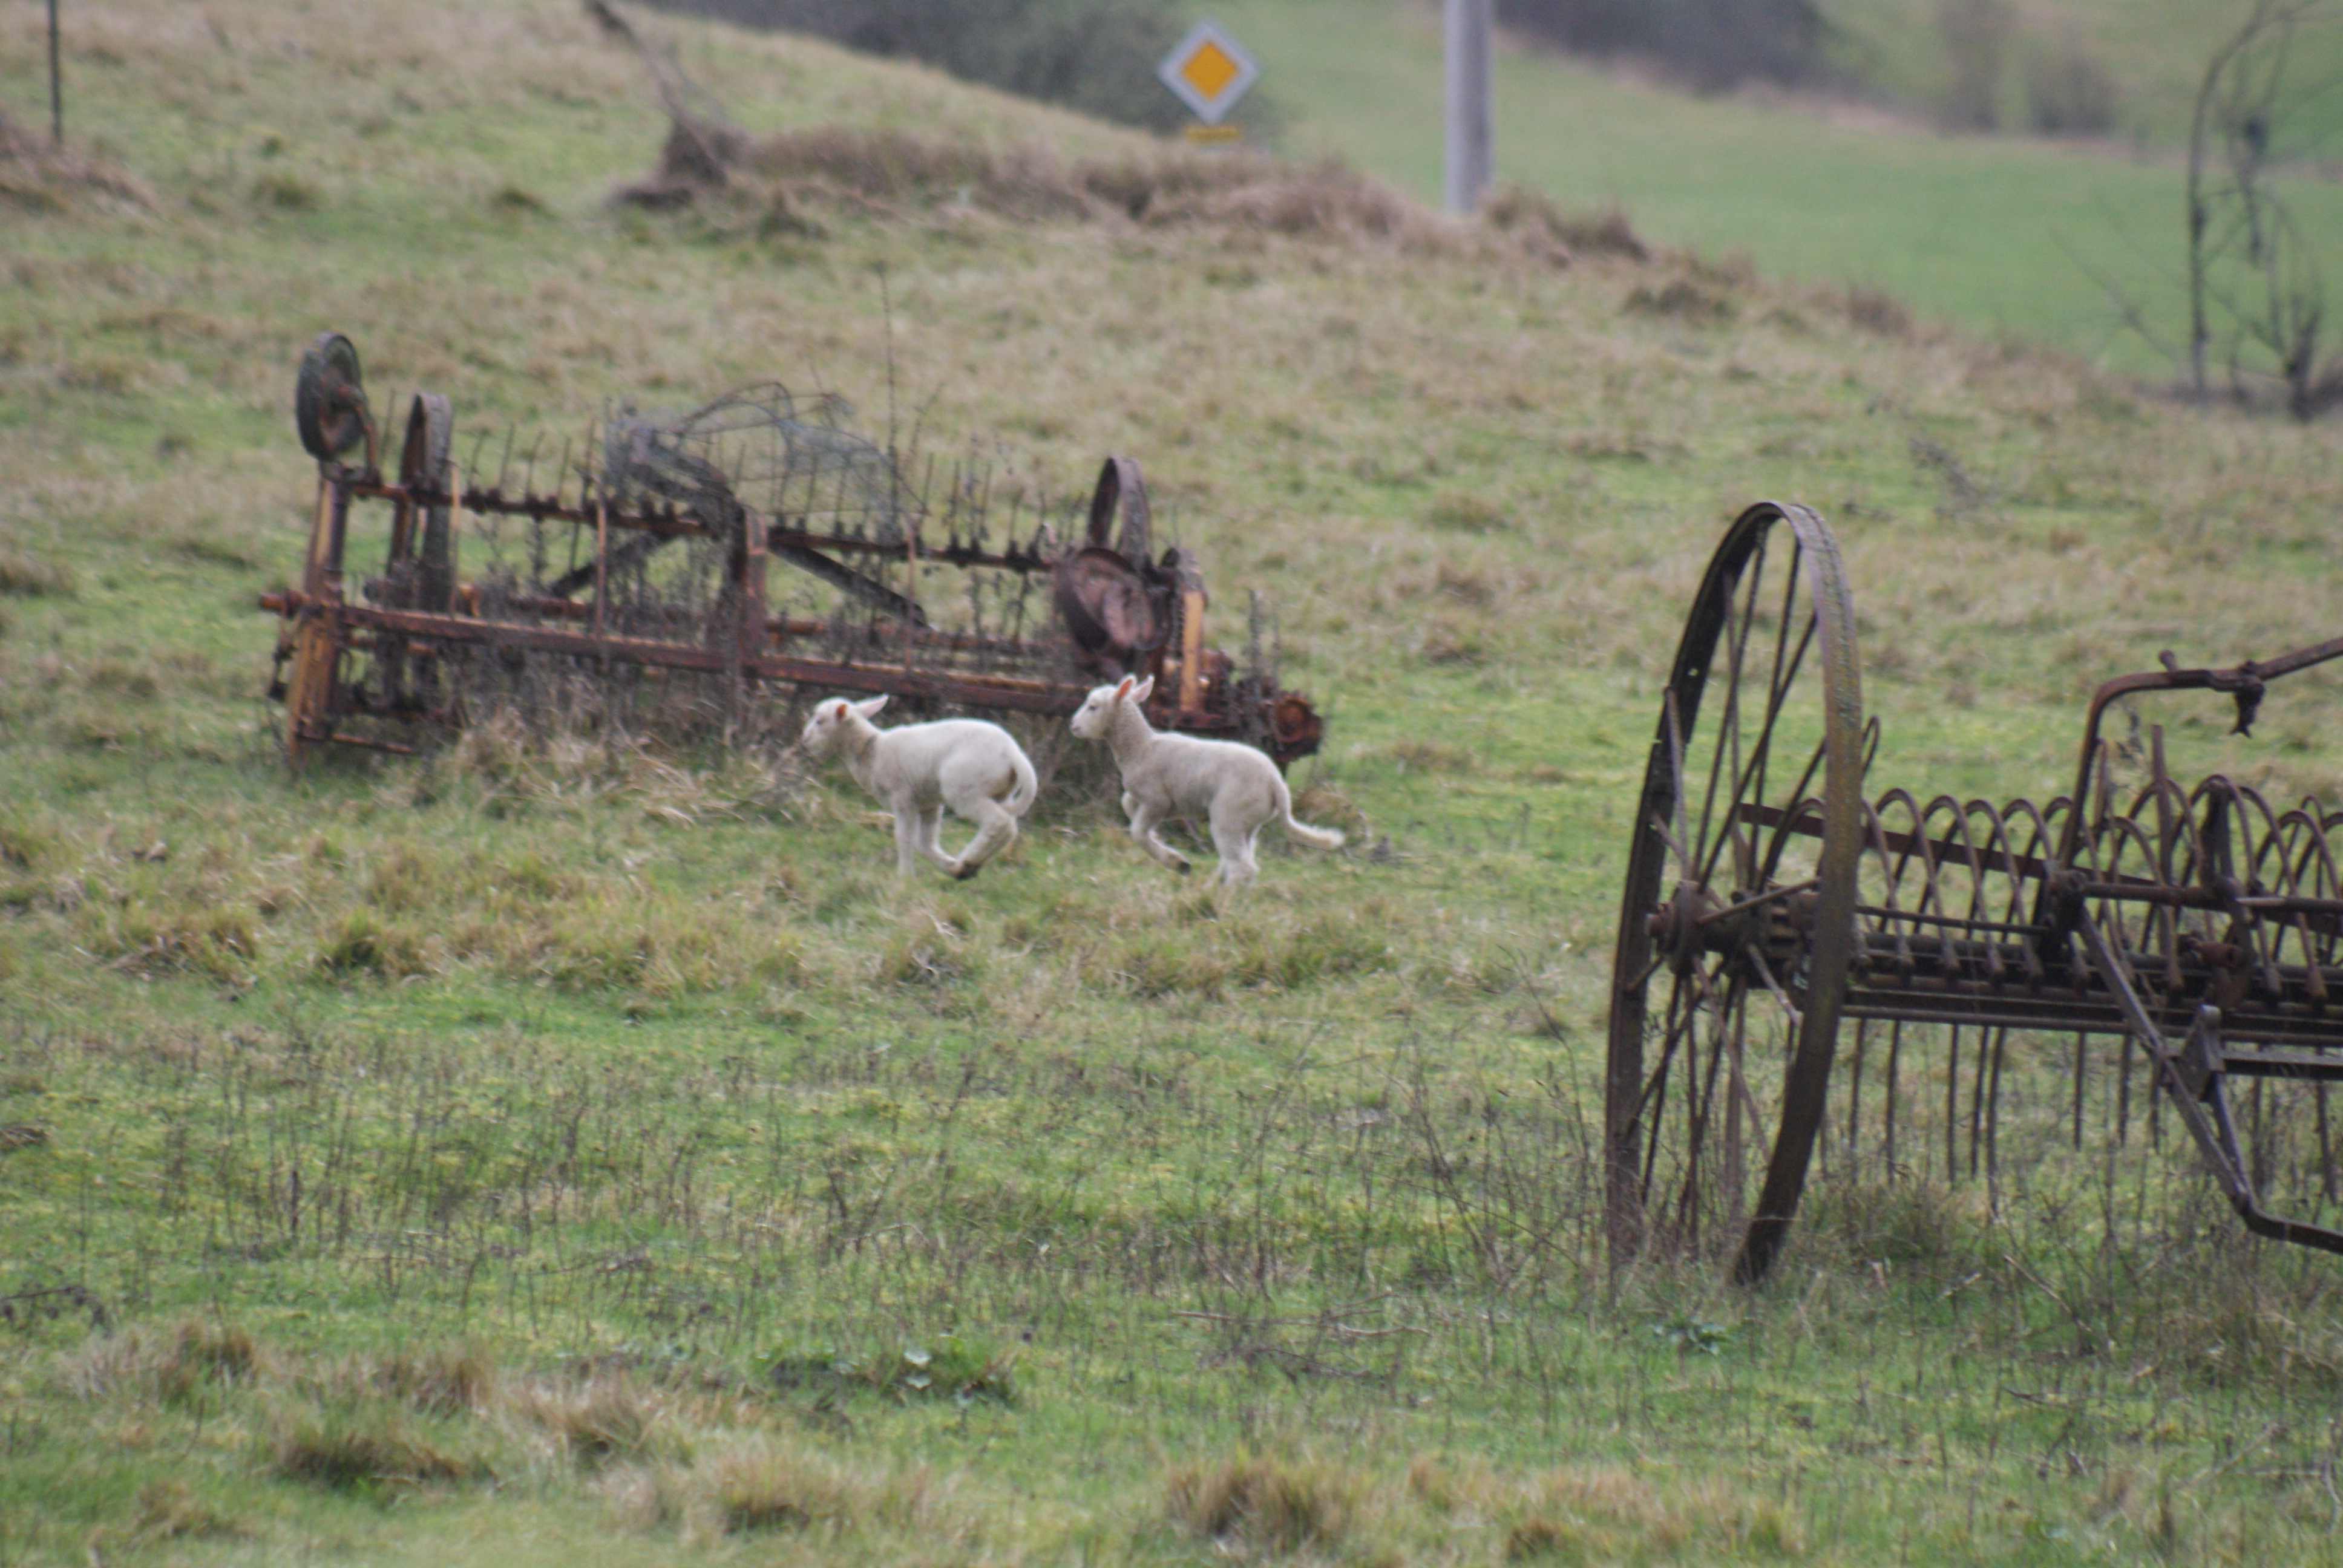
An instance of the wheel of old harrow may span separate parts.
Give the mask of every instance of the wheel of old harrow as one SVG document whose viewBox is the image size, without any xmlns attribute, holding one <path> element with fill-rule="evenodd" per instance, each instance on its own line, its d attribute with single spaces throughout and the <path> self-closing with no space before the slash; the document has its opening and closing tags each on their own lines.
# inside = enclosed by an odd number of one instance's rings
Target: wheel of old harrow
<svg viewBox="0 0 2343 1568">
<path fill-rule="evenodd" d="M 339 459 L 367 437 L 370 423 L 357 351 L 346 336 L 330 332 L 318 335 L 305 353 L 297 377 L 295 407 L 297 431 L 305 449 L 321 462 Z"/>
<path fill-rule="evenodd" d="M 1655 1247 L 1715 1256 L 1734 1246 L 1735 1279 L 1753 1283 L 1767 1271 L 1796 1209 L 1825 1107 L 1854 933 L 1855 873 L 1862 830 L 1863 725 L 1852 605 L 1833 536 L 1806 508 L 1763 502 L 1736 519 L 1709 565 L 1670 669 L 1634 826 L 1622 905 L 1610 1019 L 1606 1090 L 1606 1217 L 1614 1262 Z"/>
<path fill-rule="evenodd" d="M 407 503 L 401 508 L 399 541 L 410 552 L 416 564 L 417 608 L 444 613 L 449 607 L 457 577 L 448 500 L 435 503 Z M 447 498 L 452 490 L 452 412 L 449 401 L 443 394 L 417 393 L 411 405 L 399 463 L 399 483 L 409 493 L 419 487 Z"/>
</svg>

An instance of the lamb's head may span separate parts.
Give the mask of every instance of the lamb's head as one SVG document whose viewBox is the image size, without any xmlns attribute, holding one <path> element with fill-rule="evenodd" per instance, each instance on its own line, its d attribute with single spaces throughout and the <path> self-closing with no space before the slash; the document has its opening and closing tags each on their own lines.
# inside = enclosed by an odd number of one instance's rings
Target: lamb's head
<svg viewBox="0 0 2343 1568">
<path fill-rule="evenodd" d="M 1143 705 L 1152 689 L 1152 677 L 1140 681 L 1127 675 L 1118 683 L 1093 689 L 1068 722 L 1071 730 L 1076 737 L 1087 739 L 1102 739 L 1110 733 L 1117 703 L 1127 700 L 1135 705 Z"/>
<path fill-rule="evenodd" d="M 801 731 L 799 745 L 813 756 L 824 756 L 836 747 L 840 737 L 855 728 L 857 720 L 867 722 L 887 705 L 888 696 L 884 694 L 860 703 L 835 698 L 823 699 L 817 707 Z"/>
</svg>

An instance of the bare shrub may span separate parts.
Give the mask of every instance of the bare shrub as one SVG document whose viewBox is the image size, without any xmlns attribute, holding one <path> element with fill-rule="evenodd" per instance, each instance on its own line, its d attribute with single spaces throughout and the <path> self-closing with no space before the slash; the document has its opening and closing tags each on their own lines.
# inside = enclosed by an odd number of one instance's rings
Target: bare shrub
<svg viewBox="0 0 2343 1568">
<path fill-rule="evenodd" d="M 2036 133 L 2048 136 L 2098 136 L 2114 130 L 2121 97 L 2113 73 L 2077 38 L 2069 37 L 2052 51 L 2029 60 L 2025 75 L 2025 87 L 2030 125 Z"/>
<path fill-rule="evenodd" d="M 1990 131 L 1998 124 L 1998 102 L 2006 50 L 2016 21 L 2007 0 L 1936 0 L 1936 22 L 1948 75 L 1942 112 L 1947 125 L 1958 130 Z"/>
<path fill-rule="evenodd" d="M 1868 285 L 1850 284 L 1835 297 L 1838 308 L 1851 325 L 1885 337 L 1908 338 L 1914 331 L 1915 322 L 1907 307 L 1885 290 Z"/>
</svg>

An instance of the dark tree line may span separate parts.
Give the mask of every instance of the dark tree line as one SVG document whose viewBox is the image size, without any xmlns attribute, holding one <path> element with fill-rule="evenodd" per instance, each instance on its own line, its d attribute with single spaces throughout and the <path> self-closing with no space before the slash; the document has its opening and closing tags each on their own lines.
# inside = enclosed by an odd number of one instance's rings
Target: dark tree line
<svg viewBox="0 0 2343 1568">
<path fill-rule="evenodd" d="M 1121 123 L 1170 130 L 1192 116 L 1155 77 L 1155 66 L 1186 28 L 1172 0 L 649 0 L 659 8 L 718 17 L 755 28 L 808 33 L 869 53 L 920 60 L 959 76 Z"/>
<path fill-rule="evenodd" d="M 1811 0 L 1498 0 L 1498 19 L 1510 28 L 1574 51 L 1596 55 L 1640 56 L 1682 75 L 1697 87 L 1718 91 L 1753 79 L 1788 85 L 1811 82 L 1822 75 L 1832 28 Z"/>
</svg>

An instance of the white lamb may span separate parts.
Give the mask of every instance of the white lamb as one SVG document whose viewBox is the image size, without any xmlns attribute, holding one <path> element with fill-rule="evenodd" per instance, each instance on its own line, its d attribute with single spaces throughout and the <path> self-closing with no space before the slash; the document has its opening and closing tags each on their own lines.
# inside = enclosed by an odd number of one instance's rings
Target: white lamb
<svg viewBox="0 0 2343 1568">
<path fill-rule="evenodd" d="M 1156 826 L 1170 818 L 1208 822 L 1219 859 L 1218 879 L 1230 886 L 1252 882 L 1258 872 L 1254 849 L 1262 827 L 1275 819 L 1292 837 L 1314 847 L 1334 849 L 1345 841 L 1340 831 L 1302 824 L 1292 818 L 1289 787 L 1272 761 L 1261 751 L 1245 744 L 1153 730 L 1141 711 L 1153 682 L 1125 677 L 1119 684 L 1096 688 L 1069 721 L 1074 735 L 1088 739 L 1104 739 L 1114 756 L 1123 784 L 1122 802 L 1132 837 L 1157 860 L 1187 873 L 1191 862 L 1156 837 Z"/>
<path fill-rule="evenodd" d="M 970 879 L 1018 836 L 1018 820 L 1034 800 L 1037 786 L 1032 764 L 1013 739 L 996 724 L 972 719 L 949 719 L 880 729 L 870 720 L 890 700 L 884 694 L 859 703 L 833 698 L 821 701 L 803 729 L 800 744 L 815 757 L 839 752 L 853 779 L 893 812 L 899 877 L 911 876 L 915 852 L 959 879 Z M 958 857 L 946 854 L 938 847 L 941 816 L 944 807 L 977 825 L 977 833 Z"/>
</svg>

